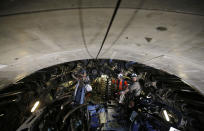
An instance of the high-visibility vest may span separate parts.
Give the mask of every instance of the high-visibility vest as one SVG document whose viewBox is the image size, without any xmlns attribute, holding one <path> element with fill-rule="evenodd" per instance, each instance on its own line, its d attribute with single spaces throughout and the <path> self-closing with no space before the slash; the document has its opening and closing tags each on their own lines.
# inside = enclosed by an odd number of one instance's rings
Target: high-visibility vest
<svg viewBox="0 0 204 131">
<path fill-rule="evenodd" d="M 116 86 L 117 84 L 117 89 L 122 90 L 124 90 L 126 85 L 125 84 L 125 80 L 119 81 L 121 80 L 117 80 Z"/>
</svg>

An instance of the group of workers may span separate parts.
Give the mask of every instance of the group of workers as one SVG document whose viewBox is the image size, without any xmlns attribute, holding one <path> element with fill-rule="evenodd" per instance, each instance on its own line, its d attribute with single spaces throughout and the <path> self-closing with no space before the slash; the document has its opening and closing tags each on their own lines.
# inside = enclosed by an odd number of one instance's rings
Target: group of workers
<svg viewBox="0 0 204 131">
<path fill-rule="evenodd" d="M 119 73 L 117 79 L 112 80 L 112 84 L 115 90 L 114 95 L 116 99 L 117 101 L 118 99 L 118 104 L 119 106 L 117 107 L 118 111 L 116 111 L 117 113 L 111 116 L 116 117 L 119 123 L 123 121 L 123 120 L 127 120 L 126 118 L 133 122 L 136 119 L 134 119 L 137 114 L 135 111 L 136 104 L 138 104 L 139 97 L 141 96 L 142 92 L 142 88 L 139 82 L 139 76 L 135 73 L 131 74 L 131 82 L 127 82 L 124 78 L 123 73 Z M 87 74 L 86 70 L 82 70 L 80 71 L 72 74 L 72 76 L 77 82 L 74 93 L 73 101 L 74 105 L 78 105 L 86 103 L 85 102 L 86 97 L 92 90 L 92 88 L 90 84 L 90 80 L 88 75 Z M 107 118 L 103 116 L 105 116 L 104 110 L 99 112 L 93 112 L 95 113 L 99 113 L 100 118 L 100 122 L 105 123 L 106 120 L 103 118 Z M 92 112 L 96 110 L 95 108 L 99 105 L 90 105 L 89 104 L 88 109 L 91 113 Z M 141 123 L 136 122 L 136 124 L 133 124 L 133 130 L 138 130 L 139 128 Z M 151 126 L 148 122 L 145 126 L 149 129 L 150 125 Z M 152 82 L 152 86 L 156 86 L 156 82 Z M 94 130 L 96 124 L 93 124 Z M 93 120 L 95 118 L 93 114 Z"/>
<path fill-rule="evenodd" d="M 134 110 L 135 103 L 134 99 L 140 96 L 140 95 L 142 91 L 141 89 L 142 89 L 139 82 L 139 76 L 135 73 L 131 74 L 131 78 L 132 82 L 131 81 L 129 85 L 128 83 L 124 78 L 122 73 L 121 72 L 118 76 L 118 79 L 115 81 L 113 81 L 114 87 L 116 88 L 116 92 L 115 94 L 118 99 L 118 107 L 116 111 L 118 112 L 118 114 L 114 114 L 113 117 L 117 117 L 119 122 L 122 120 L 122 121 L 127 118 L 130 118 L 131 114 L 129 113 L 132 112 L 132 108 Z"/>
<path fill-rule="evenodd" d="M 127 82 L 127 81 L 123 79 L 123 75 L 121 72 L 118 76 L 118 78 L 115 82 L 114 80 L 113 83 L 115 86 L 117 92 L 116 93 L 118 96 L 119 94 L 119 104 L 123 104 L 125 97 L 125 95 L 128 93 L 132 93 L 130 94 L 134 93 L 135 98 L 136 97 L 140 95 L 141 93 L 141 87 L 138 80 L 138 75 L 135 73 L 134 72 L 131 76 L 132 82 L 129 86 Z"/>
<path fill-rule="evenodd" d="M 137 74 L 133 73 L 131 76 L 132 80 L 132 84 L 130 85 L 129 86 L 126 80 L 124 80 L 123 75 L 121 72 L 119 75 L 118 73 L 118 78 L 117 80 L 113 80 L 112 83 L 115 87 L 117 93 L 116 93 L 119 97 L 119 104 L 122 104 L 124 100 L 125 96 L 128 92 L 131 93 L 133 93 L 134 90 L 135 96 L 139 96 L 141 92 L 141 88 L 139 82 L 138 83 L 138 78 Z M 77 81 L 76 88 L 75 88 L 73 100 L 74 100 L 75 104 L 83 104 L 85 101 L 85 94 L 92 91 L 92 88 L 90 84 L 90 80 L 88 74 L 87 76 L 86 70 L 83 70 L 83 69 L 76 73 L 71 74 L 73 75 L 71 76 Z"/>
</svg>

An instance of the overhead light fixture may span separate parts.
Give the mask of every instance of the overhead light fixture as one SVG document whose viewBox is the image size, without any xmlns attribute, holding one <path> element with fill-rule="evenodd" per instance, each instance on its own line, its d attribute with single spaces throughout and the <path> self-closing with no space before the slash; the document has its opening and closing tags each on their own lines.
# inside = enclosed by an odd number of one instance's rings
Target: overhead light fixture
<svg viewBox="0 0 204 131">
<path fill-rule="evenodd" d="M 163 113 L 165 117 L 166 121 L 168 121 L 169 123 L 170 119 L 166 110 L 163 110 Z"/>
<path fill-rule="evenodd" d="M 31 110 L 31 112 L 34 112 L 39 105 L 40 102 L 38 101 L 37 100 Z"/>
<path fill-rule="evenodd" d="M 181 131 L 173 127 L 170 127 L 169 131 Z"/>
<path fill-rule="evenodd" d="M 151 96 L 147 95 L 146 98 L 151 98 Z"/>
<path fill-rule="evenodd" d="M 61 105 L 61 109 L 62 111 L 64 107 L 62 106 L 64 105 Z"/>
</svg>

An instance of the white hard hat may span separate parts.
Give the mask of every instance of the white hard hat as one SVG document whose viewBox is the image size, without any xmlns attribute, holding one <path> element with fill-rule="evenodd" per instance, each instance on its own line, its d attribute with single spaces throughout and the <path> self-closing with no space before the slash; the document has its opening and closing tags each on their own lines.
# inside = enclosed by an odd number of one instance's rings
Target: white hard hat
<svg viewBox="0 0 204 131">
<path fill-rule="evenodd" d="M 123 74 L 121 72 L 119 75 L 118 73 L 118 78 L 122 78 L 123 76 Z"/>
<path fill-rule="evenodd" d="M 138 74 L 134 73 L 130 76 L 133 77 L 137 77 L 137 75 Z"/>
<path fill-rule="evenodd" d="M 92 90 L 92 86 L 88 84 L 85 86 L 87 92 L 91 92 Z"/>
</svg>

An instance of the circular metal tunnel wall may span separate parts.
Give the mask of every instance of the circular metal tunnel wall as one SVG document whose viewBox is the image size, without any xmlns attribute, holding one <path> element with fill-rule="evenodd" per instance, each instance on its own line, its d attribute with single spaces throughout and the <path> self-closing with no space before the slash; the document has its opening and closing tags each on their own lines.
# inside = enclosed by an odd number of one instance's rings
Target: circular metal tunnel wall
<svg viewBox="0 0 204 131">
<path fill-rule="evenodd" d="M 0 83 L 2 88 L 23 78 L 33 72 L 46 67 L 65 62 L 83 59 L 89 59 L 95 57 L 102 41 L 106 29 L 111 17 L 116 1 L 112 1 L 106 0 L 102 1 L 88 0 L 78 1 L 72 0 L 68 1 L 62 0 L 58 1 L 54 0 L 48 1 L 44 0 L 30 1 L 21 0 L 17 1 L 2 1 L 1 7 L 0 20 Z M 204 74 L 204 59 L 203 55 L 204 43 L 204 13 L 203 2 L 190 0 L 184 1 L 168 0 L 170 1 L 148 0 L 129 0 L 122 1 L 121 5 L 106 42 L 99 58 L 108 58 L 135 61 L 141 63 L 160 69 L 164 70 L 181 78 L 186 82 L 191 85 L 202 93 L 204 92 L 203 84 Z"/>
</svg>

